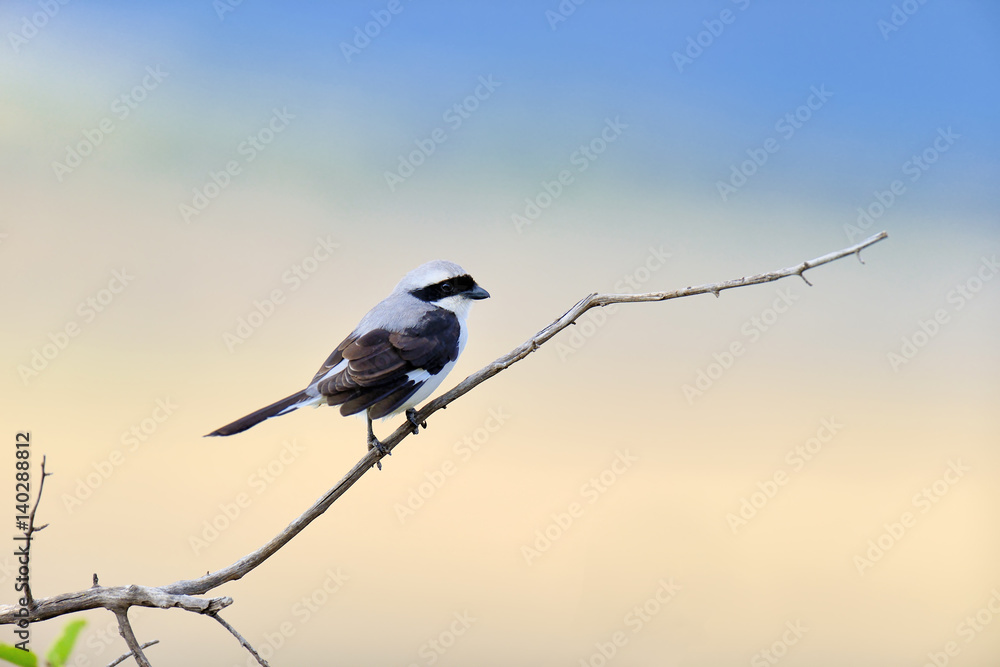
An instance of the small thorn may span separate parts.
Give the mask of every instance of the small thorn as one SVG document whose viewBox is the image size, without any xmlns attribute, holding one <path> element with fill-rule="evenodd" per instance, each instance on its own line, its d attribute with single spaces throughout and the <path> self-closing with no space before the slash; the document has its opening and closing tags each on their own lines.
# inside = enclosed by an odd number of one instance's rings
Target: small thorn
<svg viewBox="0 0 1000 667">
<path fill-rule="evenodd" d="M 804 267 L 797 272 L 797 273 L 808 286 L 812 287 L 813 285 L 804 275 L 804 271 L 809 267 Z"/>
<path fill-rule="evenodd" d="M 92 587 L 97 588 L 99 587 L 99 584 L 97 572 L 93 573 L 93 582 Z"/>
<path fill-rule="evenodd" d="M 712 292 L 716 298 L 719 298 L 720 296 L 720 290 L 716 289 L 715 288 Z"/>
<path fill-rule="evenodd" d="M 863 265 L 865 265 L 865 262 L 862 257 L 861 254 L 862 249 L 858 249 L 855 254 L 856 254 L 858 261 Z"/>
</svg>

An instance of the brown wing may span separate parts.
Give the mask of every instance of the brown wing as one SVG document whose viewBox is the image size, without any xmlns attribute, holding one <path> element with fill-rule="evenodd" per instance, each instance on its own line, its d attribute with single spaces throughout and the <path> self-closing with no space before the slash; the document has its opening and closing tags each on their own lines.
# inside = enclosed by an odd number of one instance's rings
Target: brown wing
<svg viewBox="0 0 1000 667">
<path fill-rule="evenodd" d="M 310 384 L 315 384 L 333 368 L 337 366 L 343 359 L 343 351 L 358 338 L 354 333 L 344 339 L 330 355 L 311 380 Z"/>
<path fill-rule="evenodd" d="M 345 339 L 330 356 L 313 379 L 317 389 L 330 405 L 341 405 L 341 414 L 350 415 L 372 408 L 372 418 L 382 417 L 393 412 L 415 393 L 423 382 L 418 371 L 424 370 L 433 375 L 439 372 L 448 363 L 458 358 L 460 327 L 457 317 L 451 312 L 444 309 L 436 309 L 425 315 L 417 326 L 401 332 L 395 332 L 379 329 Z M 329 377 L 323 377 L 344 360 L 348 362 L 346 368 Z"/>
</svg>

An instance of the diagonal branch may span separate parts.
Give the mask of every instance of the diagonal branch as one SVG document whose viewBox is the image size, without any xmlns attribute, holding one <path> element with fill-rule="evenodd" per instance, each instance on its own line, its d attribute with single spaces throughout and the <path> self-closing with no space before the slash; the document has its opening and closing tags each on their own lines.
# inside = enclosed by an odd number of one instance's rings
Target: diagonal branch
<svg viewBox="0 0 1000 667">
<path fill-rule="evenodd" d="M 657 301 L 709 293 L 718 295 L 721 291 L 738 287 L 770 282 L 794 275 L 801 275 L 804 271 L 855 254 L 860 258 L 861 250 L 888 237 L 885 231 L 855 245 L 785 269 L 719 283 L 686 288 L 670 292 L 657 292 L 641 294 L 591 294 L 581 300 L 563 315 L 520 346 L 469 376 L 454 388 L 428 403 L 415 414 L 415 420 L 419 423 L 482 383 L 524 358 L 573 322 L 589 309 L 614 303 Z M 327 509 L 369 469 L 385 455 L 373 448 L 331 489 L 310 508 L 264 546 L 229 566 L 196 579 L 176 582 L 162 587 L 171 593 L 199 595 L 229 581 L 237 580 L 252 570 L 283 546 Z M 412 432 L 412 426 L 407 421 L 381 443 L 388 453 Z"/>
<path fill-rule="evenodd" d="M 239 642 L 262 667 L 270 667 L 269 664 L 254 648 L 232 625 L 227 622 L 218 614 L 214 614 L 211 616 L 232 634 L 236 637 Z"/>
<path fill-rule="evenodd" d="M 412 432 L 413 426 L 407 421 L 382 442 L 386 454 L 373 448 L 331 489 L 269 542 L 229 566 L 195 579 L 183 580 L 155 588 L 137 586 L 106 588 L 59 595 L 36 601 L 28 621 L 36 621 L 95 607 L 104 607 L 115 611 L 133 605 L 165 607 L 174 606 L 217 617 L 215 612 L 232 603 L 232 598 L 199 599 L 191 596 L 201 595 L 227 582 L 238 580 L 259 566 L 323 513 L 363 475 Z M 451 390 L 431 401 L 415 414 L 415 422 L 425 422 L 430 416 L 492 377 L 526 357 L 575 321 L 588 310 L 613 304 L 661 301 L 710 293 L 717 296 L 724 290 L 771 282 L 792 276 L 804 277 L 806 271 L 851 255 L 859 257 L 862 250 L 886 238 L 887 232 L 882 232 L 857 244 L 784 269 L 717 283 L 708 284 L 671 291 L 636 294 L 591 294 L 583 298 L 565 313 L 521 345 L 468 377 Z M 0 605 L 0 625 L 18 622 L 13 605 Z M 112 593 L 118 597 L 116 605 L 104 596 Z M 149 604 L 153 599 L 164 604 Z"/>
<path fill-rule="evenodd" d="M 114 611 L 117 618 L 119 626 L 119 631 L 129 648 L 139 667 L 151 667 L 134 633 L 127 616 L 127 608 L 121 608 Z"/>
</svg>

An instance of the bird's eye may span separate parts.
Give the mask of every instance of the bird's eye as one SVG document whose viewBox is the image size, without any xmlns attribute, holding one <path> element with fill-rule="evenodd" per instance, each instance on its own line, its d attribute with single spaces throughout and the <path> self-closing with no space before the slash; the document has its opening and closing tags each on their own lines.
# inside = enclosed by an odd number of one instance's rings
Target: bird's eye
<svg viewBox="0 0 1000 667">
<path fill-rule="evenodd" d="M 451 283 L 445 282 L 440 285 L 441 290 L 446 294 L 450 294 L 453 290 L 453 286 Z"/>
</svg>

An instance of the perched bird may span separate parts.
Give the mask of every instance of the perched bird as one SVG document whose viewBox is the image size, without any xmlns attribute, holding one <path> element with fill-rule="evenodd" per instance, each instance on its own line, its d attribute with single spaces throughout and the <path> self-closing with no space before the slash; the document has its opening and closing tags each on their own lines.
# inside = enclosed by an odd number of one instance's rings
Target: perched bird
<svg viewBox="0 0 1000 667">
<path fill-rule="evenodd" d="M 339 405 L 341 414 L 347 416 L 366 411 L 369 447 L 385 452 L 372 430 L 372 420 L 404 412 L 417 431 L 414 407 L 430 396 L 453 368 L 467 341 L 466 320 L 473 300 L 489 298 L 490 294 L 457 264 L 440 259 L 422 265 L 407 274 L 389 295 L 366 314 L 355 329 L 333 351 L 305 389 L 243 417 L 212 432 L 208 436 L 226 436 L 239 433 L 269 418 L 285 414 L 305 406 Z"/>
</svg>

